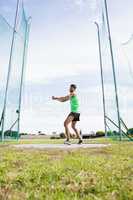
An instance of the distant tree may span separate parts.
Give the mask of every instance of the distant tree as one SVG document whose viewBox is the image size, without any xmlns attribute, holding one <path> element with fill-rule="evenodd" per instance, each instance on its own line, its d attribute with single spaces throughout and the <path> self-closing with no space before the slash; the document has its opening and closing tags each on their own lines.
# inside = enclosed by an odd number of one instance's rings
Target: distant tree
<svg viewBox="0 0 133 200">
<path fill-rule="evenodd" d="M 133 128 L 129 128 L 131 129 L 128 129 L 127 134 L 133 136 Z"/>
<path fill-rule="evenodd" d="M 28 133 L 20 133 L 20 137 L 22 135 L 28 135 Z"/>
</svg>

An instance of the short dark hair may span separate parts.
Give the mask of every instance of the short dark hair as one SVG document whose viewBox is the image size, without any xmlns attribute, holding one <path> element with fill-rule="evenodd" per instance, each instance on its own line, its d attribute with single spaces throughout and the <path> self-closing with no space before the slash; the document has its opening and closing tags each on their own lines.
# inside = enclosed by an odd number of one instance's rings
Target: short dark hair
<svg viewBox="0 0 133 200">
<path fill-rule="evenodd" d="M 74 84 L 71 84 L 70 87 L 74 88 L 76 91 L 77 87 L 75 84 Z"/>
</svg>

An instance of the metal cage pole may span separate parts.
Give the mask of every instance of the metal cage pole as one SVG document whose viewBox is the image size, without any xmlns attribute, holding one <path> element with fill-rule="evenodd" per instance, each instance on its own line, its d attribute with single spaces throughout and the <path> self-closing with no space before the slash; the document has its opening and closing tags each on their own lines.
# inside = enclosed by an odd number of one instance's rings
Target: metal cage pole
<svg viewBox="0 0 133 200">
<path fill-rule="evenodd" d="M 105 98 L 105 94 L 104 85 L 103 70 L 102 54 L 101 51 L 101 44 L 100 35 L 99 26 L 97 22 L 95 22 L 95 24 L 97 28 L 98 41 L 99 53 L 100 65 L 101 79 L 102 91 L 103 101 L 103 105 L 104 119 L 105 134 L 105 137 L 107 137 L 107 128 L 106 117 L 106 113 Z"/>
<path fill-rule="evenodd" d="M 31 18 L 30 16 L 28 20 L 26 20 L 26 24 L 25 37 L 24 45 L 23 58 L 22 66 L 21 79 L 20 88 L 19 101 L 18 116 L 18 134 L 17 139 L 19 139 L 20 129 L 20 123 L 21 111 L 22 95 L 23 85 L 24 73 L 26 61 L 26 56 L 28 45 L 29 36 L 30 22 Z"/>
<path fill-rule="evenodd" d="M 105 7 L 105 11 L 106 15 L 107 25 L 109 37 L 110 52 L 111 54 L 112 67 L 113 73 L 114 82 L 115 90 L 115 96 L 116 100 L 117 112 L 118 118 L 119 128 L 120 140 L 122 140 L 122 136 L 121 125 L 120 115 L 119 104 L 118 92 L 117 85 L 116 75 L 115 68 L 114 57 L 112 43 L 111 35 L 110 26 L 108 12 L 107 0 L 104 0 Z"/>
<path fill-rule="evenodd" d="M 19 8 L 19 4 L 20 0 L 17 0 L 16 12 L 15 17 L 13 32 L 12 40 L 11 45 L 10 55 L 9 60 L 9 64 L 7 78 L 6 89 L 5 93 L 4 104 L 2 116 L 3 119 L 2 120 L 2 141 L 4 141 L 4 132 L 5 116 L 6 106 L 7 100 L 7 96 L 9 84 L 11 70 L 12 64 L 13 46 L 14 47 L 15 36 L 16 32 L 17 20 Z"/>
</svg>

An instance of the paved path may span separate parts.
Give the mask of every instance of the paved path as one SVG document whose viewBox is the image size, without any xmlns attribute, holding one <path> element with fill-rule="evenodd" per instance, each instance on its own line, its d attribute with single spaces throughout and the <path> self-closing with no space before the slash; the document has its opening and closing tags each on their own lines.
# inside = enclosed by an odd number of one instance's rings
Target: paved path
<svg viewBox="0 0 133 200">
<path fill-rule="evenodd" d="M 100 148 L 109 146 L 109 144 L 84 144 L 80 145 L 76 144 L 69 145 L 59 144 L 20 144 L 18 145 L 13 145 L 13 147 L 21 149 L 32 149 L 30 148 L 37 149 L 75 149 L 84 148 L 82 149 L 91 148 Z"/>
</svg>

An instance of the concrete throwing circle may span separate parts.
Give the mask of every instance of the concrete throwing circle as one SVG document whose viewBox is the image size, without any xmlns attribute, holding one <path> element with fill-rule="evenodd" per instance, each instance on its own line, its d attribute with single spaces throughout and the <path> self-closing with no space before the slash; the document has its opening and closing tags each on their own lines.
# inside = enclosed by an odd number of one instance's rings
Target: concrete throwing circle
<svg viewBox="0 0 133 200">
<path fill-rule="evenodd" d="M 17 145 L 12 145 L 16 148 L 23 149 L 77 149 L 84 148 L 82 149 L 91 148 L 100 148 L 109 146 L 109 144 L 84 144 L 80 145 L 76 144 L 67 145 L 63 144 L 21 144 Z"/>
</svg>

